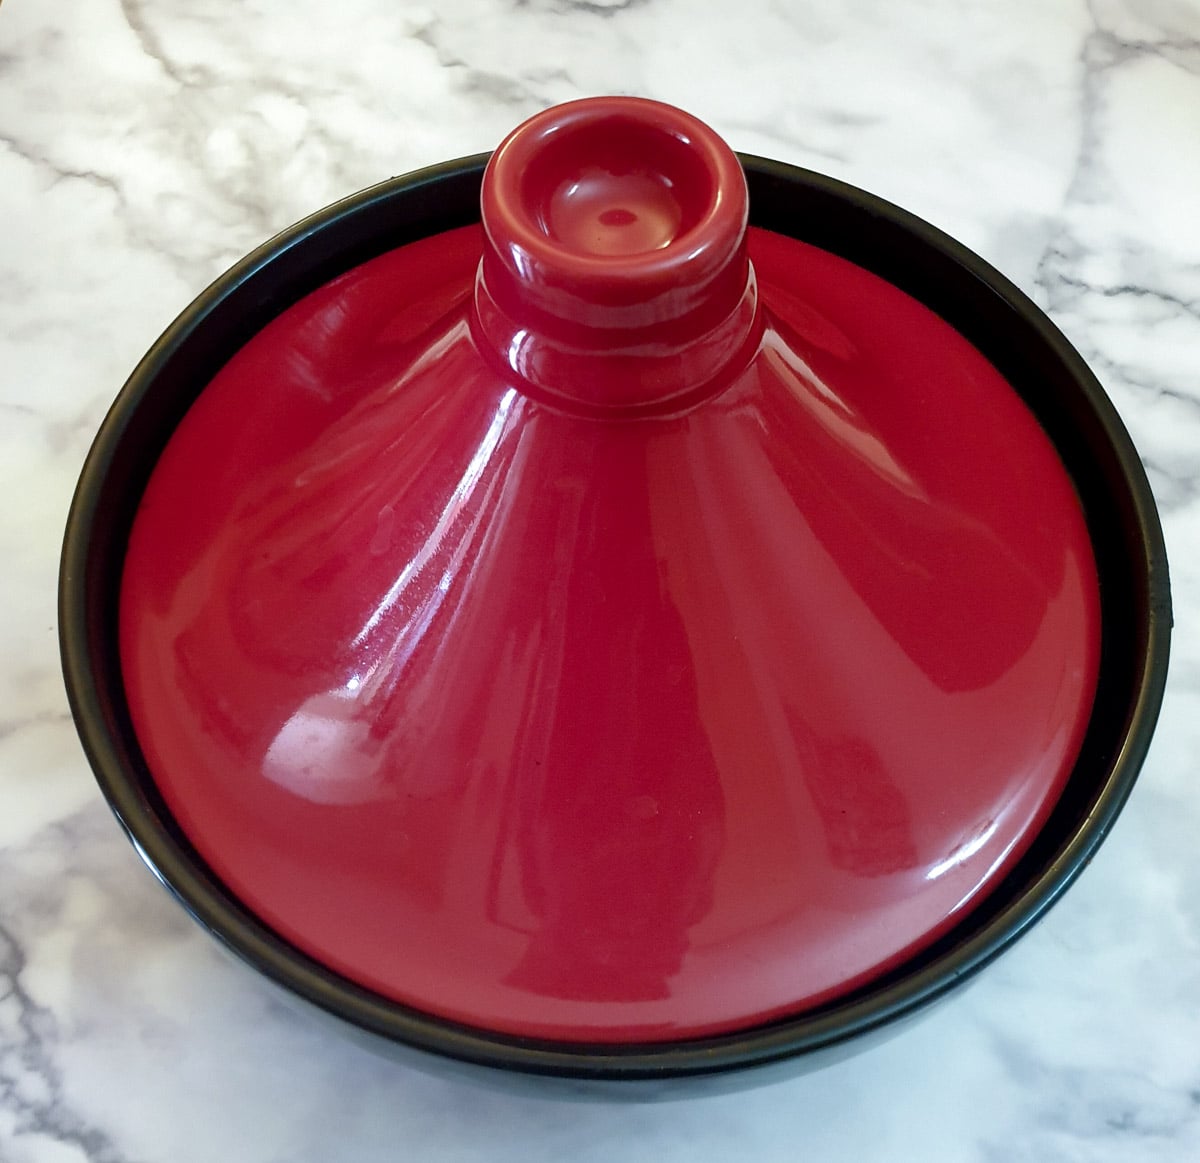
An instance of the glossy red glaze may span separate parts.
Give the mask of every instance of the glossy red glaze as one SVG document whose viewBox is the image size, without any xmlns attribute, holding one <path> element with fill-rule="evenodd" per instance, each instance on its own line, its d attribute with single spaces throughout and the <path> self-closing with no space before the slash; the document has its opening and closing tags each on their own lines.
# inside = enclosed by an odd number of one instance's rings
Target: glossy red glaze
<svg viewBox="0 0 1200 1163">
<path fill-rule="evenodd" d="M 519 375 L 525 390 L 597 409 L 657 404 L 674 399 L 693 400 L 724 385 L 731 371 L 748 359 L 757 336 L 754 282 L 744 243 L 748 206 L 746 183 L 736 157 L 711 129 L 680 110 L 633 97 L 578 101 L 546 110 L 514 131 L 494 153 L 484 180 L 481 211 L 488 242 L 476 287 L 475 321 L 482 350 L 500 358 L 502 373 Z"/>
<path fill-rule="evenodd" d="M 480 320 L 475 280 L 485 236 L 474 226 L 422 241 L 369 262 L 309 296 L 263 330 L 219 373 L 183 421 L 156 468 L 133 528 L 122 586 L 121 647 L 131 712 L 151 770 L 185 831 L 227 886 L 290 941 L 357 982 L 430 1013 L 516 1035 L 599 1042 L 671 1040 L 749 1026 L 843 994 L 935 939 L 995 886 L 1036 833 L 1068 775 L 1089 714 L 1098 661 L 1098 593 L 1089 540 L 1073 489 L 1050 444 L 1017 396 L 971 345 L 914 300 L 849 262 L 777 234 L 749 232 L 751 336 L 723 346 L 698 394 L 653 391 L 654 376 L 600 395 L 574 383 L 529 383 Z M 549 182 L 538 195 L 568 251 L 580 219 L 609 209 L 593 190 L 577 208 Z M 578 303 L 548 299 L 535 348 Z M 744 261 L 739 233 L 723 263 Z"/>
</svg>

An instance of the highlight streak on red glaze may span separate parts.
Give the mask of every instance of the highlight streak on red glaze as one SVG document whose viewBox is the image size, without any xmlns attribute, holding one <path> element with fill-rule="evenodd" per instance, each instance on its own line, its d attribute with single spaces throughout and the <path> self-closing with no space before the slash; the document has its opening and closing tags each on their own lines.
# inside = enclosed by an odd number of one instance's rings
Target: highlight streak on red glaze
<svg viewBox="0 0 1200 1163">
<path fill-rule="evenodd" d="M 265 329 L 222 370 L 185 418 L 155 470 L 132 532 L 122 588 L 121 645 L 131 712 L 149 764 L 180 824 L 218 875 L 252 910 L 317 959 L 386 996 L 473 1025 L 529 1036 L 603 1042 L 690 1037 L 752 1025 L 839 995 L 889 968 L 948 928 L 1004 875 L 1036 831 L 1068 774 L 1090 710 L 1098 659 L 1098 584 L 1082 514 L 1054 450 L 1011 389 L 969 344 L 912 299 L 843 260 L 774 234 L 749 232 L 764 316 L 754 358 L 722 391 L 674 416 L 576 415 L 531 396 L 479 354 L 469 317 L 483 235 L 473 226 L 381 256 L 306 298 Z"/>
</svg>

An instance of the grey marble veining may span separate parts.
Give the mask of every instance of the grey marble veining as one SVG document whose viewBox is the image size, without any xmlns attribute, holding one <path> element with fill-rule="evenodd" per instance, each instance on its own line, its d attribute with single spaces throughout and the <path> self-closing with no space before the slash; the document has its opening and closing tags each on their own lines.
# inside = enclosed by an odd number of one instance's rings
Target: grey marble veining
<svg viewBox="0 0 1200 1163">
<path fill-rule="evenodd" d="M 980 1161 L 1200 1159 L 1200 251 L 1200 6 L 1191 0 L 848 1 L 837 5 L 789 0 L 440 0 L 435 4 L 298 0 L 6 0 L 0 12 L 0 770 L 0 1163 L 389 1160 L 846 1159 Z M 614 90 L 658 97 L 696 111 L 738 148 L 817 168 L 870 189 L 933 221 L 996 264 L 1045 307 L 1099 373 L 1143 454 L 1165 518 L 1177 621 L 1169 692 L 1151 756 L 1128 808 L 1094 864 L 1046 920 L 964 994 L 886 1045 L 819 1073 L 735 1096 L 634 1108 L 517 1098 L 431 1077 L 374 1057 L 286 1008 L 217 952 L 148 875 L 101 802 L 71 727 L 59 678 L 54 602 L 58 547 L 70 493 L 92 435 L 125 376 L 160 331 L 210 279 L 270 234 L 329 201 L 396 172 L 490 147 L 521 118 L 554 101 Z"/>
</svg>

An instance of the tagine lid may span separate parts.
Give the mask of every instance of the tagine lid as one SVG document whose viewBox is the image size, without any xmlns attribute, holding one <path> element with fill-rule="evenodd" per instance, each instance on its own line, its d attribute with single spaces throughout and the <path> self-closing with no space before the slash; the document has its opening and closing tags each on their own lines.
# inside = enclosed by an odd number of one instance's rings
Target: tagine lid
<svg viewBox="0 0 1200 1163">
<path fill-rule="evenodd" d="M 710 128 L 668 105 L 606 97 L 552 108 L 518 128 L 493 155 L 483 181 L 481 223 L 422 239 L 361 264 L 288 308 L 239 349 L 190 408 L 156 465 L 133 523 L 121 585 L 120 648 L 129 711 L 150 772 L 185 835 L 232 894 L 287 940 L 338 975 L 429 1015 L 515 1037 L 579 1043 L 652 1043 L 746 1029 L 846 997 L 945 934 L 1005 878 L 1044 822 L 1070 774 L 1092 709 L 1100 640 L 1096 568 L 1079 500 L 1055 449 L 1013 387 L 955 330 L 906 293 L 835 254 L 755 226 L 738 160 Z"/>
</svg>

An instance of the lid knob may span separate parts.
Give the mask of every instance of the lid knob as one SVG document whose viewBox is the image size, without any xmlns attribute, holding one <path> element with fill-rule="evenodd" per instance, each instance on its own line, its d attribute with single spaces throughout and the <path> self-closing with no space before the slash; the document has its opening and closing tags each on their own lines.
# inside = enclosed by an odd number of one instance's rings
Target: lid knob
<svg viewBox="0 0 1200 1163">
<path fill-rule="evenodd" d="M 586 407 L 658 410 L 719 388 L 742 365 L 756 331 L 756 287 L 746 251 L 747 187 L 737 157 L 708 126 L 676 108 L 640 98 L 608 97 L 581 100 L 547 110 L 516 129 L 495 152 L 483 179 L 482 215 L 487 241 L 476 284 L 474 324 L 482 347 L 534 392 Z"/>
</svg>

